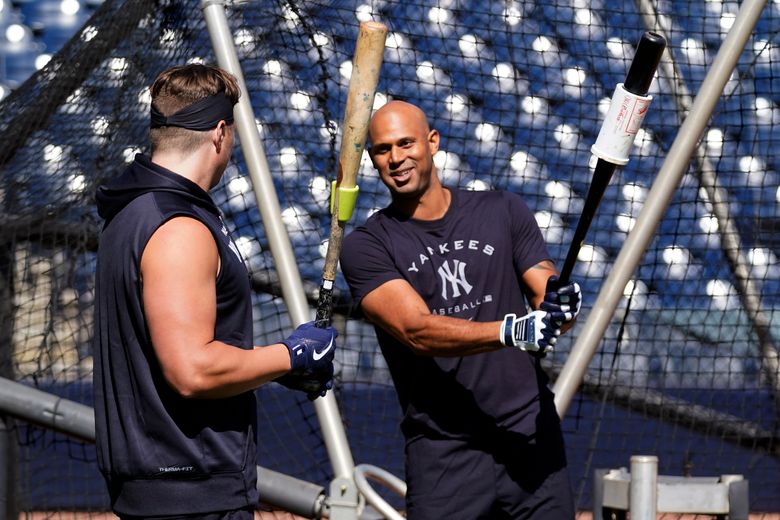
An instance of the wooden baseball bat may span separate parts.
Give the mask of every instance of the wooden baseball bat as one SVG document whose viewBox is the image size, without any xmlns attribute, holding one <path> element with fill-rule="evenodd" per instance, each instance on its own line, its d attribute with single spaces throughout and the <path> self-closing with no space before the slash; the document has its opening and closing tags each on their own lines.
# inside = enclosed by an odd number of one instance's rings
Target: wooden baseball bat
<svg viewBox="0 0 780 520">
<path fill-rule="evenodd" d="M 373 104 L 384 52 L 387 28 L 384 24 L 375 21 L 361 22 L 357 40 L 342 127 L 342 138 L 339 157 L 337 177 L 331 195 L 331 219 L 330 234 L 319 294 L 315 322 L 318 327 L 325 327 L 329 325 L 332 312 L 333 291 L 339 257 L 346 223 L 351 216 L 357 192 L 356 179 L 365 145 Z"/>
</svg>

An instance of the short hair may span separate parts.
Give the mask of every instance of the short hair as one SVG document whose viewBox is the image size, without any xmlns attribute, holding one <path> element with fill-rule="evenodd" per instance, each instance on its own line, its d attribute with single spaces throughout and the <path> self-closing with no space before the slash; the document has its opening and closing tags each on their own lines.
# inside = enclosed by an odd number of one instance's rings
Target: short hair
<svg viewBox="0 0 780 520">
<path fill-rule="evenodd" d="M 190 64 L 169 68 L 158 75 L 150 89 L 152 104 L 162 115 L 167 117 L 200 100 L 223 91 L 234 106 L 240 97 L 240 90 L 236 79 L 232 74 L 216 66 L 201 64 Z M 152 152 L 174 150 L 185 153 L 194 151 L 206 141 L 208 132 L 191 130 L 179 127 L 167 126 L 150 129 L 150 136 Z"/>
</svg>

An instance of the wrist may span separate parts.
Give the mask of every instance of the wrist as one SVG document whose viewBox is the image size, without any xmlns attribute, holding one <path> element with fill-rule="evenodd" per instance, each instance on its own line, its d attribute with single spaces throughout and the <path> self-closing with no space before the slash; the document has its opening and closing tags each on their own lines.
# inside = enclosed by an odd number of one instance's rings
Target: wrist
<svg viewBox="0 0 780 520">
<path fill-rule="evenodd" d="M 291 348 L 287 345 L 283 343 L 277 345 L 279 348 L 278 358 L 279 362 L 283 365 L 286 371 L 290 371 L 293 365 L 292 360 L 293 352 Z"/>
<path fill-rule="evenodd" d="M 289 350 L 285 344 L 281 343 L 274 343 L 267 345 L 254 345 L 253 352 L 255 356 L 252 363 L 248 363 L 248 367 L 253 367 L 260 370 L 271 379 L 275 379 L 290 372 L 291 368 L 291 362 Z"/>
<path fill-rule="evenodd" d="M 499 339 L 502 345 L 507 346 L 514 346 L 513 333 L 513 328 L 516 315 L 511 313 L 505 315 L 501 323 L 499 335 Z"/>
<path fill-rule="evenodd" d="M 255 346 L 253 350 L 261 350 L 267 353 L 270 362 L 269 365 L 271 365 L 278 370 L 285 372 L 289 372 L 292 368 L 292 351 L 285 343 L 276 343 L 265 346 Z"/>
</svg>

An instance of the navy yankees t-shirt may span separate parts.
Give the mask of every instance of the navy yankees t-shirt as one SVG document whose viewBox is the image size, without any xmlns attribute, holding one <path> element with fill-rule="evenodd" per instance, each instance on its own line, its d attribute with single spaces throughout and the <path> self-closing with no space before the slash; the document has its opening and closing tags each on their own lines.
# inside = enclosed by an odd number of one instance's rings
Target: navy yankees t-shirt
<svg viewBox="0 0 780 520">
<path fill-rule="evenodd" d="M 400 214 L 389 207 L 377 212 L 345 238 L 340 260 L 342 270 L 357 304 L 369 293 L 390 280 L 403 279 L 409 282 L 427 303 L 431 313 L 476 321 L 497 321 L 510 311 L 520 316 L 528 312 L 521 276 L 533 265 L 550 258 L 542 236 L 531 211 L 517 194 L 495 191 L 451 191 L 451 205 L 442 219 L 431 221 L 414 220 Z M 431 357 L 419 355 L 377 326 L 377 338 L 393 378 L 404 415 L 402 429 L 408 441 L 418 436 L 467 439 L 488 437 L 499 430 L 533 435 L 540 399 L 552 400 L 547 378 L 536 359 L 525 352 L 512 348 L 462 357 Z"/>
</svg>

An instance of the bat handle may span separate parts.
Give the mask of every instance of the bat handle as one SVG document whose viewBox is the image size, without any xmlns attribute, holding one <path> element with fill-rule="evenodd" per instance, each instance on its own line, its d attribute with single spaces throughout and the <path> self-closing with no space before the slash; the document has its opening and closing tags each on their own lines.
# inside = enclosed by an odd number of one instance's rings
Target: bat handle
<svg viewBox="0 0 780 520">
<path fill-rule="evenodd" d="M 575 263 L 579 252 L 579 248 L 577 251 L 570 249 L 565 260 L 562 268 L 558 277 L 558 283 L 561 285 L 565 285 L 569 282 L 573 269 Z"/>
<path fill-rule="evenodd" d="M 315 318 L 315 326 L 319 328 L 325 328 L 330 325 L 332 316 L 333 290 L 333 282 L 325 279 L 323 279 L 319 292 Z"/>
<path fill-rule="evenodd" d="M 562 269 L 559 276 L 559 280 L 562 285 L 568 283 L 581 248 L 591 224 L 598 205 L 604 194 L 617 165 L 601 159 L 600 158 L 597 162 L 592 181 L 587 194 L 586 200 L 583 207 L 584 209 L 579 219 L 578 224 L 576 229 Z"/>
</svg>

